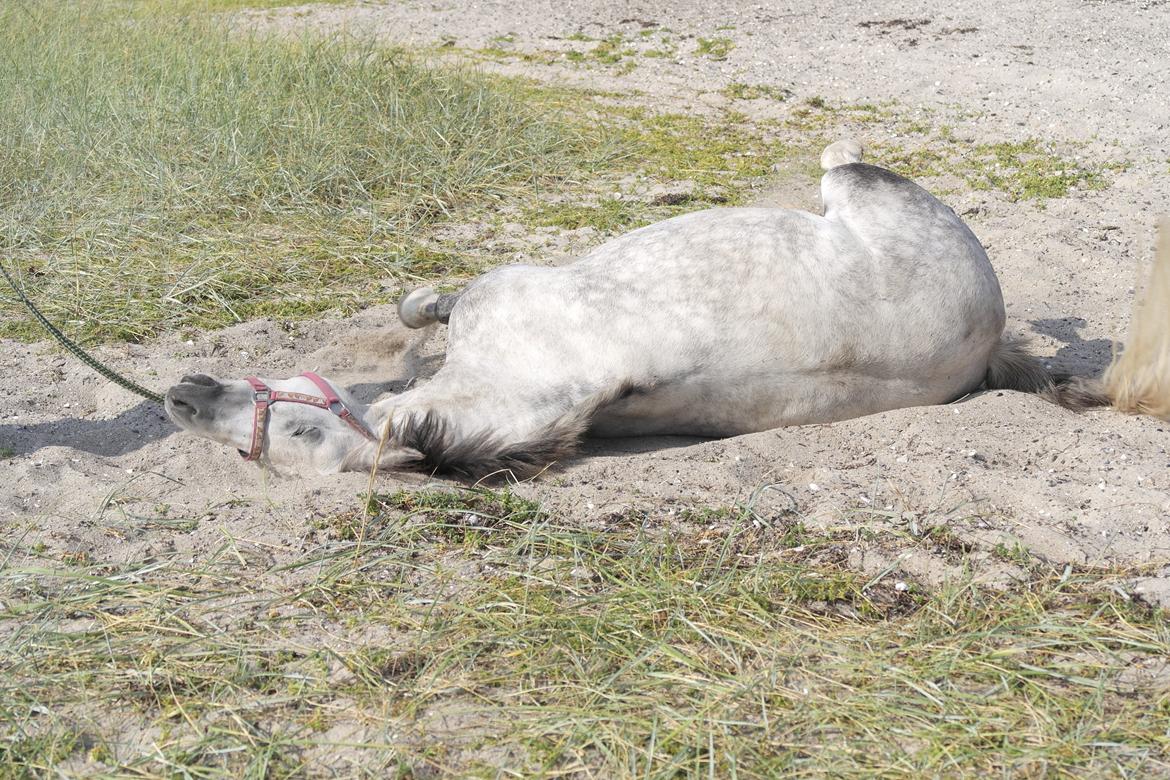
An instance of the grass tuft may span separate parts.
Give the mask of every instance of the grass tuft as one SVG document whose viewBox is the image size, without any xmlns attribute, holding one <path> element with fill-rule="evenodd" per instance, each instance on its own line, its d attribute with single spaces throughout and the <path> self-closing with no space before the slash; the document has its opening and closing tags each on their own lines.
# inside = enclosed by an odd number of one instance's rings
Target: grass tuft
<svg viewBox="0 0 1170 780">
<path fill-rule="evenodd" d="M 725 60 L 736 45 L 730 38 L 724 37 L 705 38 L 701 37 L 697 39 L 696 54 L 702 56 L 715 60 Z"/>
</svg>

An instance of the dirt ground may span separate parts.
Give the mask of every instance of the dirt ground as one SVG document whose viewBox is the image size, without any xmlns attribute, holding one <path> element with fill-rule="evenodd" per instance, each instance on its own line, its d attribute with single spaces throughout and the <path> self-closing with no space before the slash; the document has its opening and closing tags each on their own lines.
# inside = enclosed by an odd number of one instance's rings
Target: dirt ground
<svg viewBox="0 0 1170 780">
<path fill-rule="evenodd" d="M 309 7 L 264 12 L 263 20 L 291 26 L 354 27 L 405 43 L 481 49 L 505 35 L 516 52 L 558 51 L 575 32 L 595 37 L 669 27 L 678 41 L 680 56 L 640 59 L 632 72 L 508 59 L 483 66 L 557 83 L 644 93 L 644 104 L 675 111 L 725 104 L 721 90 L 733 81 L 791 89 L 793 100 L 895 101 L 896 110 L 927 109 L 962 140 L 1042 138 L 1081 143 L 1080 154 L 1098 163 L 1127 162 L 1108 187 L 1039 203 L 1015 203 L 995 191 L 960 191 L 946 198 L 986 245 L 1004 288 L 1010 331 L 1033 336 L 1036 349 L 1059 367 L 1089 373 L 1108 362 L 1113 340 L 1123 340 L 1140 271 L 1152 257 L 1154 217 L 1170 212 L 1170 103 L 1165 100 L 1165 74 L 1170 71 L 1170 5 L 1159 2 L 914 3 L 723 2 L 411 2 Z M 841 423 L 764 432 L 716 442 L 681 438 L 590 442 L 583 457 L 517 490 L 569 518 L 587 522 L 631 508 L 666 514 L 688 507 L 754 502 L 761 515 L 796 508 L 810 526 L 859 531 L 849 561 L 865 572 L 895 571 L 930 585 L 957 571 L 944 551 L 900 543 L 944 523 L 971 549 L 977 575 L 993 583 L 1013 576 L 1012 552 L 1020 544 L 1045 560 L 1096 566 L 1166 563 L 1128 585 L 1131 594 L 1170 607 L 1170 423 L 1106 412 L 1075 415 L 1027 395 L 994 391 L 943 407 L 905 409 Z M 367 488 L 366 475 L 268 477 L 227 449 L 177 432 L 158 408 L 116 388 L 47 343 L 5 343 L 0 350 L 0 446 L 13 454 L 1 462 L 0 518 L 5 534 L 54 553 L 113 563 L 177 555 L 198 560 L 229 537 L 253 541 L 274 564 L 301 551 L 313 519 L 353 508 Z M 442 359 L 443 332 L 408 333 L 387 306 L 351 317 L 293 324 L 259 320 L 198 337 L 102 348 L 99 356 L 158 389 L 193 370 L 224 376 L 283 376 L 310 369 L 341 381 L 367 401 L 436 370 Z M 778 184 L 772 199 L 816 209 L 814 182 Z M 734 43 L 724 60 L 686 55 L 699 38 L 716 36 Z M 380 476 L 379 491 L 435 482 L 423 475 Z M 133 518 L 161 514 L 190 521 L 182 530 L 136 524 Z M 770 106 L 745 105 L 741 110 L 764 116 Z M 535 248 L 525 262 L 551 262 Z"/>
</svg>

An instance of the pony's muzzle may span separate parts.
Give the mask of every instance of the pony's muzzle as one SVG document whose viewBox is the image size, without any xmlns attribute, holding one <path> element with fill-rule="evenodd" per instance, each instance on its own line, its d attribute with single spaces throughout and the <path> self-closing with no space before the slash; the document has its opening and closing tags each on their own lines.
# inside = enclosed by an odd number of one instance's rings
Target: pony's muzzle
<svg viewBox="0 0 1170 780">
<path fill-rule="evenodd" d="M 207 421 L 214 418 L 216 405 L 225 392 L 226 387 L 210 376 L 199 374 L 184 376 L 177 385 L 171 387 L 166 394 L 164 403 L 167 413 L 179 424 L 196 420 Z"/>
</svg>

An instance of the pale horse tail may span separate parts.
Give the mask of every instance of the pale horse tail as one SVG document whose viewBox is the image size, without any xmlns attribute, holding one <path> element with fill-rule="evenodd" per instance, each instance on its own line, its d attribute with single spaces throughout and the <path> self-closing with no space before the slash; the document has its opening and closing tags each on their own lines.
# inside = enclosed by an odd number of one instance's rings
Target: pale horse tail
<svg viewBox="0 0 1170 780">
<path fill-rule="evenodd" d="M 1128 342 L 1099 378 L 1062 376 L 1050 373 L 1035 356 L 1029 354 L 1020 340 L 1006 338 L 997 346 L 990 359 L 986 380 L 987 389 L 1007 389 L 1035 393 L 1064 407 L 1077 410 L 1108 405 L 1125 413 L 1144 414 L 1170 420 L 1170 218 L 1160 220 L 1158 245 L 1149 284 L 1134 309 Z"/>
</svg>

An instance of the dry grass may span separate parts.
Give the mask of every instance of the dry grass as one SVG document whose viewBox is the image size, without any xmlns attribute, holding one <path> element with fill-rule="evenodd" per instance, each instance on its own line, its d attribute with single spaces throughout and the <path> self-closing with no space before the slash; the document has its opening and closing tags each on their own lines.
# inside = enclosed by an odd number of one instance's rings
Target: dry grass
<svg viewBox="0 0 1170 780">
<path fill-rule="evenodd" d="M 147 776 L 436 775 L 644 777 L 907 776 L 1151 776 L 1170 772 L 1170 631 L 1163 616 L 1137 606 L 1110 587 L 1120 574 L 1050 571 L 1034 563 L 1027 581 L 1004 593 L 957 582 L 932 594 L 894 588 L 894 577 L 871 583 L 834 563 L 841 542 L 802 531 L 790 515 L 763 519 L 743 507 L 694 513 L 670 524 L 635 512 L 590 528 L 561 526 L 536 504 L 503 491 L 399 493 L 374 500 L 371 513 L 324 522 L 314 541 L 276 566 L 259 564 L 247 543 L 234 539 L 193 565 L 176 559 L 122 568 L 46 560 L 34 551 L 9 543 L 0 581 L 2 764 L 7 774 L 58 772 Z"/>
</svg>

